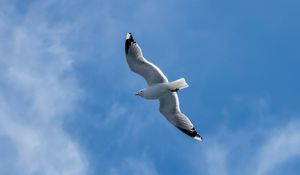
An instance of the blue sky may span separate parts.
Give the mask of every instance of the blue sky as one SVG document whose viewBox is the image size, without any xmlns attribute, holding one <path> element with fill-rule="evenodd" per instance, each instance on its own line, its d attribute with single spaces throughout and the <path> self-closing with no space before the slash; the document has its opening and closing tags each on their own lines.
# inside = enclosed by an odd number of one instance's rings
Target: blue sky
<svg viewBox="0 0 300 175">
<path fill-rule="evenodd" d="M 13 175 L 59 174 L 70 175 L 136 175 L 187 174 L 230 175 L 228 174 L 264 175 L 297 174 L 300 170 L 299 166 L 300 158 L 300 77 L 300 45 L 299 0 L 278 1 L 199 1 L 194 0 L 188 1 L 117 1 L 51 0 L 37 1 L 5 0 L 0 2 L 0 174 Z M 144 100 L 132 94 L 146 85 L 143 79 L 130 71 L 125 61 L 124 42 L 126 32 L 132 32 L 136 40 L 143 49 L 144 56 L 160 67 L 171 81 L 185 76 L 190 87 L 179 92 L 182 110 L 192 121 L 197 129 L 204 138 L 204 142 L 200 143 L 186 136 L 166 121 L 158 111 L 158 102 Z"/>
</svg>

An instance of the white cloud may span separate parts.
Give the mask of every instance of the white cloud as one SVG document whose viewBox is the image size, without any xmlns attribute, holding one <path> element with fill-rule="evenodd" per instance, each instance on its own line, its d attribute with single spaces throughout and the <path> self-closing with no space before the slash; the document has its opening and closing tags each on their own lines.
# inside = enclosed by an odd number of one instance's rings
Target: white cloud
<svg viewBox="0 0 300 175">
<path fill-rule="evenodd" d="M 206 136 L 210 139 L 204 141 L 203 150 L 199 152 L 202 155 L 203 159 L 196 161 L 205 162 L 205 170 L 210 174 L 240 174 L 240 172 L 251 175 L 255 174 L 258 175 L 266 175 L 271 174 L 287 162 L 300 155 L 300 121 L 296 119 L 292 119 L 292 120 L 282 124 L 282 126 L 273 126 L 272 128 L 261 130 L 260 126 L 256 127 L 251 130 L 238 130 L 234 132 L 222 129 L 221 134 L 214 136 Z"/>
<path fill-rule="evenodd" d="M 147 157 L 143 156 L 142 156 L 139 158 L 128 157 L 120 161 L 121 162 L 123 162 L 118 166 L 111 167 L 110 171 L 110 175 L 128 174 L 129 175 L 157 175 L 159 174 L 156 169 L 154 165 Z"/>
<path fill-rule="evenodd" d="M 72 114 L 77 102 L 83 94 L 82 90 L 78 86 L 76 79 L 72 74 L 72 61 L 71 54 L 68 50 L 62 43 L 69 26 L 63 25 L 59 28 L 51 27 L 44 16 L 47 15 L 34 7 L 21 16 L 12 5 L 3 6 L 0 10 L 0 31 L 1 35 L 0 48 L 0 136 L 0 144 L 4 150 L 6 156 L 0 156 L 0 174 L 21 174 L 25 175 L 38 174 L 44 174 L 81 175 L 87 173 L 88 163 L 80 147 L 63 129 L 61 125 L 65 117 Z"/>
<path fill-rule="evenodd" d="M 285 126 L 272 132 L 268 138 L 265 143 L 260 149 L 258 155 L 258 162 L 257 175 L 263 175 L 272 174 L 272 170 L 276 170 L 276 168 L 290 159 L 297 157 L 295 156 L 300 156 L 300 121 L 294 121 L 292 120 Z"/>
<path fill-rule="evenodd" d="M 217 175 L 215 174 L 222 175 L 226 175 L 227 173 L 227 166 L 226 168 L 227 161 L 226 163 L 227 157 L 227 152 L 226 147 L 214 142 L 213 144 L 212 141 L 210 147 L 207 147 L 204 152 L 206 162 L 206 166 L 209 174 L 212 175 Z"/>
</svg>

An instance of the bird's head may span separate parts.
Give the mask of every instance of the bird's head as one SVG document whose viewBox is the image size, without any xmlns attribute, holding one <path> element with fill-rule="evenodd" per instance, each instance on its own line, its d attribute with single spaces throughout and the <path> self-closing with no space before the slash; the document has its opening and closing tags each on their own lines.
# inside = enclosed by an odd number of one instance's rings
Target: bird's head
<svg viewBox="0 0 300 175">
<path fill-rule="evenodd" d="M 144 89 L 140 90 L 134 94 L 137 96 L 139 96 L 144 97 L 144 90 L 142 90 Z"/>
</svg>

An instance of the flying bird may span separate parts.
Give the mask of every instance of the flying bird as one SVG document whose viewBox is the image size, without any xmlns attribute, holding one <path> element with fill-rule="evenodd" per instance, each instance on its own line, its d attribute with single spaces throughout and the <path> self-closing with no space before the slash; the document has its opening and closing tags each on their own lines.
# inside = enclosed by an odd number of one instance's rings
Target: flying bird
<svg viewBox="0 0 300 175">
<path fill-rule="evenodd" d="M 193 125 L 187 116 L 181 112 L 179 105 L 179 101 L 177 91 L 189 87 L 184 78 L 169 82 L 167 78 L 161 70 L 157 66 L 150 62 L 143 56 L 142 51 L 138 44 L 135 41 L 131 33 L 126 33 L 125 49 L 126 59 L 130 69 L 134 72 L 142 76 L 146 81 L 149 87 L 142 89 L 135 93 L 135 95 L 142 97 L 146 99 L 159 99 L 160 103 L 159 110 L 167 120 L 180 130 L 189 136 L 197 140 L 202 141 L 202 137 L 198 134 Z"/>
</svg>

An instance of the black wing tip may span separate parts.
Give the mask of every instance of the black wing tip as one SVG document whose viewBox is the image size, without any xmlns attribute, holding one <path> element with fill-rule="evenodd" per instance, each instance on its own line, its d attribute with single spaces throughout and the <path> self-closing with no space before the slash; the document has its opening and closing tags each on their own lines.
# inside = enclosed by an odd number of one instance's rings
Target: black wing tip
<svg viewBox="0 0 300 175">
<path fill-rule="evenodd" d="M 178 127 L 179 131 L 180 130 L 189 136 L 194 138 L 194 139 L 199 141 L 203 141 L 203 137 L 199 135 L 195 129 L 195 128 L 190 129 L 192 130 L 188 130 L 181 128 Z"/>
<path fill-rule="evenodd" d="M 126 36 L 126 40 L 129 39 L 133 39 L 132 33 L 128 32 L 127 32 Z"/>
<path fill-rule="evenodd" d="M 128 32 L 126 35 L 125 47 L 125 51 L 127 55 L 129 48 L 131 44 L 131 43 L 135 43 L 135 41 L 134 41 L 132 33 Z"/>
<path fill-rule="evenodd" d="M 199 141 L 203 141 L 203 137 L 198 134 L 194 137 L 193 136 L 194 139 Z"/>
</svg>

